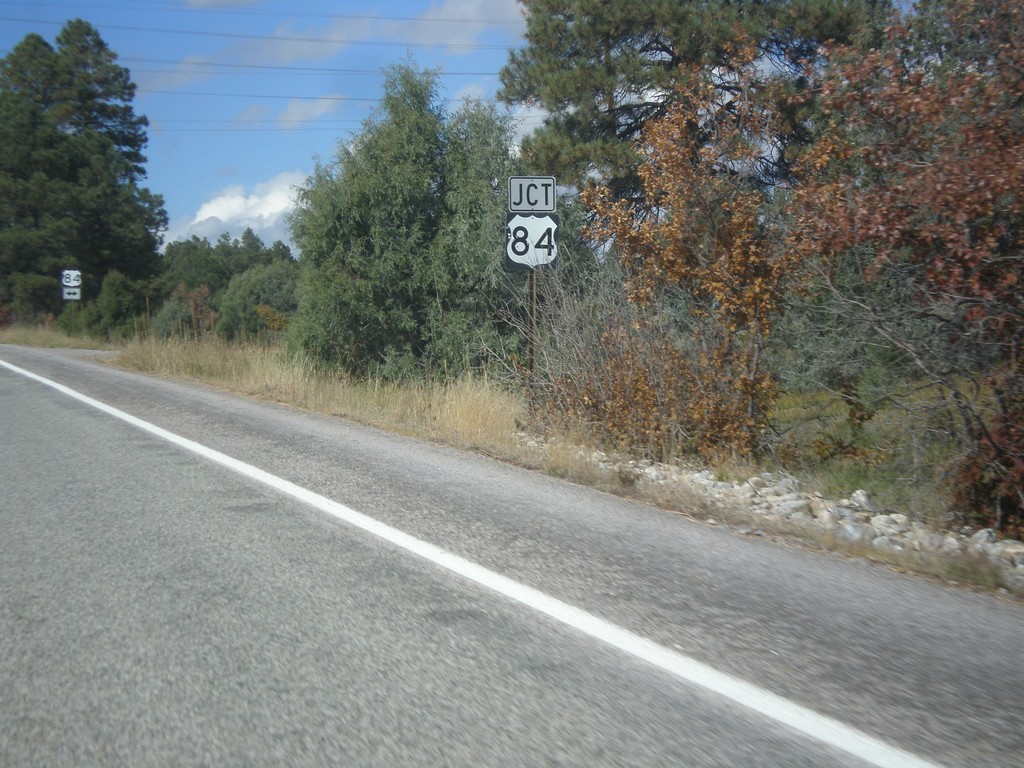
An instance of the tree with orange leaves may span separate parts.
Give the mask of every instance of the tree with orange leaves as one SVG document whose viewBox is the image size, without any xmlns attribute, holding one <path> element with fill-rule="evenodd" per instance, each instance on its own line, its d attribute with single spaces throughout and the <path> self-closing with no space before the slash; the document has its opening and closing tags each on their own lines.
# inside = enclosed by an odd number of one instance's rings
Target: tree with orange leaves
<svg viewBox="0 0 1024 768">
<path fill-rule="evenodd" d="M 682 345 L 686 354 L 677 356 L 679 376 L 689 383 L 688 401 L 680 404 L 678 418 L 694 425 L 696 448 L 706 456 L 730 451 L 746 454 L 754 450 L 765 427 L 774 386 L 762 353 L 780 308 L 785 285 L 796 272 L 793 257 L 782 248 L 778 219 L 765 215 L 773 203 L 773 190 L 763 184 L 757 169 L 770 151 L 776 113 L 765 107 L 763 88 L 767 88 L 754 45 L 735 50 L 730 66 L 709 71 L 695 68 L 682 72 L 670 112 L 647 126 L 642 143 L 639 176 L 647 206 L 616 199 L 606 187 L 586 190 L 584 200 L 596 215 L 592 236 L 609 242 L 627 270 L 629 292 L 633 303 L 652 310 L 667 292 L 681 298 L 687 310 Z"/>
</svg>

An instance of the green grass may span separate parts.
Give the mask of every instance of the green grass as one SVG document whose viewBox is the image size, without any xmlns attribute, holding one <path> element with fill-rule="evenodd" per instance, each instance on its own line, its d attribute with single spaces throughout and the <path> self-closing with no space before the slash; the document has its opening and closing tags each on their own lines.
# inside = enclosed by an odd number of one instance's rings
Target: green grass
<svg viewBox="0 0 1024 768">
<path fill-rule="evenodd" d="M 879 404 L 869 419 L 858 426 L 849 423 L 849 410 L 840 398 L 826 393 L 785 394 L 776 404 L 772 419 L 779 437 L 774 448 L 778 463 L 802 478 L 806 487 L 831 498 L 839 498 L 856 489 L 864 489 L 879 506 L 940 527 L 948 523 L 951 509 L 949 489 L 945 483 L 945 472 L 956 456 L 956 448 L 945 430 L 930 428 L 942 408 L 942 401 L 933 390 L 924 389 L 911 393 L 898 393 L 899 397 Z"/>
</svg>

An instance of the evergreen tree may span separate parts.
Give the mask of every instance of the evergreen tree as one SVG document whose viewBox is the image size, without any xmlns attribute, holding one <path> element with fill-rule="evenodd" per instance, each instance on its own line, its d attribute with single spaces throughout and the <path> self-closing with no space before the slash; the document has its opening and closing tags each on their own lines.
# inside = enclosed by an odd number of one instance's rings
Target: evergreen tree
<svg viewBox="0 0 1024 768">
<path fill-rule="evenodd" d="M 319 164 L 299 196 L 299 204 L 291 222 L 293 235 L 301 250 L 300 302 L 293 338 L 309 354 L 356 372 L 395 376 L 454 373 L 479 360 L 483 347 L 496 332 L 493 308 L 508 285 L 499 277 L 503 242 L 506 180 L 513 167 L 510 122 L 492 109 L 474 104 L 453 116 L 445 113 L 438 97 L 437 75 L 401 65 L 389 69 L 381 107 L 351 144 L 340 146 L 334 164 Z"/>
<path fill-rule="evenodd" d="M 170 295 L 181 287 L 187 290 L 191 290 L 204 286 L 213 294 L 225 289 L 232 275 L 226 259 L 217 257 L 224 255 L 215 253 L 214 246 L 205 238 L 200 238 L 193 235 L 189 240 L 177 241 L 168 244 L 163 255 L 163 268 L 160 281 L 166 294 Z M 224 235 L 222 241 L 228 236 Z"/>
<path fill-rule="evenodd" d="M 256 304 L 265 304 L 282 313 L 290 313 L 294 308 L 294 285 L 297 266 L 288 247 L 279 240 L 268 248 L 250 228 L 246 228 L 241 237 L 232 239 L 228 233 L 222 234 L 214 245 L 207 239 L 193 236 L 188 240 L 169 243 L 163 257 L 163 270 L 158 283 L 164 300 L 155 323 L 157 332 L 162 336 L 185 329 L 194 333 L 202 333 L 215 327 L 230 336 L 242 330 L 256 331 L 260 327 L 255 314 Z M 284 280 L 279 290 L 269 286 L 276 276 Z M 258 298 L 255 304 L 245 306 L 247 298 Z M 232 291 L 236 279 L 246 276 Z M 258 269 L 272 266 L 276 268 L 268 271 Z M 182 318 L 187 316 L 189 322 L 181 324 Z"/>
<path fill-rule="evenodd" d="M 268 328 L 268 317 L 280 318 L 284 322 L 296 309 L 296 289 L 299 268 L 297 262 L 288 259 L 265 263 L 259 263 L 232 277 L 219 305 L 220 311 L 216 328 L 218 332 L 230 337 L 237 337 L 244 334 L 255 335 Z"/>
<path fill-rule="evenodd" d="M 159 268 L 159 232 L 167 225 L 161 198 L 139 184 L 144 177 L 145 117 L 135 115 L 131 102 L 135 90 L 127 70 L 116 64 L 116 56 L 86 21 L 70 21 L 57 36 L 56 49 L 39 36 L 31 33 L 0 62 L 0 170 L 0 303 L 11 303 L 22 316 L 60 308 L 58 276 L 61 268 L 74 267 L 83 271 L 85 296 L 96 296 L 106 274 L 114 270 L 133 280 L 152 276 Z"/>
<path fill-rule="evenodd" d="M 784 76 L 792 88 L 800 88 L 800 72 L 815 61 L 819 45 L 826 40 L 848 41 L 877 29 L 877 21 L 890 5 L 884 0 L 775 0 L 771 2 L 715 0 L 522 0 L 527 18 L 526 47 L 513 52 L 501 75 L 503 88 L 499 96 L 508 103 L 541 107 L 547 112 L 544 125 L 524 142 L 524 153 L 534 170 L 556 175 L 562 183 L 581 187 L 594 177 L 617 198 L 643 198 L 636 172 L 640 160 L 635 149 L 647 122 L 667 115 L 683 64 L 719 73 L 717 85 L 727 105 L 729 91 L 737 86 L 729 71 L 742 46 L 755 45 L 766 77 Z M 762 169 L 769 181 L 789 175 L 787 147 L 803 140 L 800 111 L 786 93 L 779 101 L 791 119 L 771 141 L 774 147 Z"/>
</svg>

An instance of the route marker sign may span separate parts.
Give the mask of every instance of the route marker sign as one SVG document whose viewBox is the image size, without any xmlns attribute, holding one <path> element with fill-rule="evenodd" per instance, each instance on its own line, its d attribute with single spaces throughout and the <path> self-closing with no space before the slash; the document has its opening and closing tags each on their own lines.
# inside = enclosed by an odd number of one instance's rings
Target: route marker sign
<svg viewBox="0 0 1024 768">
<path fill-rule="evenodd" d="M 556 187 L 554 177 L 512 176 L 509 180 L 509 212 L 514 213 L 553 213 L 556 209 Z"/>
<path fill-rule="evenodd" d="M 81 285 L 82 279 L 80 270 L 66 269 L 61 272 L 62 295 L 64 300 L 71 300 L 76 301 L 81 299 Z"/>
<path fill-rule="evenodd" d="M 557 258 L 557 242 L 556 233 L 559 223 L 557 214 L 534 214 L 508 213 L 506 223 L 506 268 L 512 270 L 532 269 L 544 265 L 553 264 Z"/>
</svg>

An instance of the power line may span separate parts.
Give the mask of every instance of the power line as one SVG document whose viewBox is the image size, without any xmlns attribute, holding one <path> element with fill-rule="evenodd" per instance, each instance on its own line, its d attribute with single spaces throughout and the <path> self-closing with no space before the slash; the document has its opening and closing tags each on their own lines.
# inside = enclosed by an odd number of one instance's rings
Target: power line
<svg viewBox="0 0 1024 768">
<path fill-rule="evenodd" d="M 141 10 L 176 13 L 209 14 L 279 17 L 294 17 L 316 19 L 377 21 L 398 22 L 493 25 L 510 26 L 523 26 L 523 19 L 477 19 L 461 17 L 407 16 L 388 16 L 364 14 L 322 13 L 289 9 L 239 8 L 207 8 L 203 9 L 189 8 L 163 3 L 144 3 L 144 0 L 137 0 L 133 5 L 117 6 L 82 3 L 51 3 L 38 1 L 33 4 L 36 9 L 49 8 L 63 8 L 107 11 L 112 10 L 136 11 Z M 151 6 L 143 10 L 138 7 L 143 4 Z M 9 5 L 0 1 L 0 6 Z"/>
<path fill-rule="evenodd" d="M 311 96 L 293 95 L 210 92 L 183 91 L 139 88 L 135 93 L 140 94 L 148 94 L 194 96 L 230 98 L 268 99 L 310 101 L 363 102 L 375 103 L 382 100 L 378 98 L 350 97 L 342 96 Z"/>
<path fill-rule="evenodd" d="M 227 127 L 235 125 L 267 125 L 272 124 L 276 126 L 320 124 L 326 126 L 343 123 L 363 122 L 358 118 L 302 119 L 290 119 L 286 120 L 273 118 L 251 119 L 234 119 L 230 118 L 218 119 L 163 119 L 153 118 L 149 127 L 151 128 L 155 125 L 203 125 Z M 528 123 L 537 123 L 542 122 L 543 118 L 535 117 L 518 119 L 517 122 Z M 30 133 L 32 128 L 25 131 Z"/>
<path fill-rule="evenodd" d="M 204 124 L 227 123 L 253 123 L 257 124 L 264 123 L 324 123 L 347 122 L 352 120 L 341 118 L 322 119 L 312 120 L 283 120 L 254 118 L 250 119 L 230 119 L 232 118 L 218 119 L 211 118 L 209 119 L 178 119 L 160 120 L 159 122 L 166 124 Z"/>
<path fill-rule="evenodd" d="M 225 32 L 219 32 L 120 25 L 104 23 L 100 25 L 103 29 L 122 31 L 235 39 L 268 41 L 273 42 L 292 42 L 325 45 L 360 45 L 364 46 L 472 50 L 511 50 L 508 45 L 495 45 L 460 43 L 420 43 L 405 41 L 392 42 L 379 40 L 355 40 L 336 38 L 317 38 L 282 35 L 262 35 Z M 0 17 L 0 21 L 57 26 L 63 26 L 65 22 L 46 21 L 9 17 Z"/>
<path fill-rule="evenodd" d="M 380 69 L 353 69 L 322 67 L 312 67 L 233 63 L 226 63 L 207 61 L 188 62 L 163 59 L 125 57 L 118 60 L 123 63 L 136 62 L 173 65 L 181 68 L 177 70 L 151 70 L 132 68 L 134 72 L 161 73 L 199 73 L 222 74 L 214 71 L 206 72 L 201 67 L 212 67 L 242 70 L 260 70 L 246 73 L 257 74 L 275 73 L 290 74 L 302 74 L 307 73 L 384 76 L 385 72 Z M 500 72 L 490 71 L 445 71 L 439 73 L 445 76 L 497 76 Z"/>
<path fill-rule="evenodd" d="M 384 99 L 377 97 L 355 97 L 330 95 L 322 96 L 312 96 L 285 94 L 264 94 L 173 90 L 138 88 L 135 94 L 151 95 L 155 94 L 162 95 L 196 96 L 226 98 L 271 99 L 278 100 L 345 102 L 378 103 Z M 461 99 L 442 99 L 446 103 L 475 101 L 475 97 L 469 96 Z"/>
</svg>

